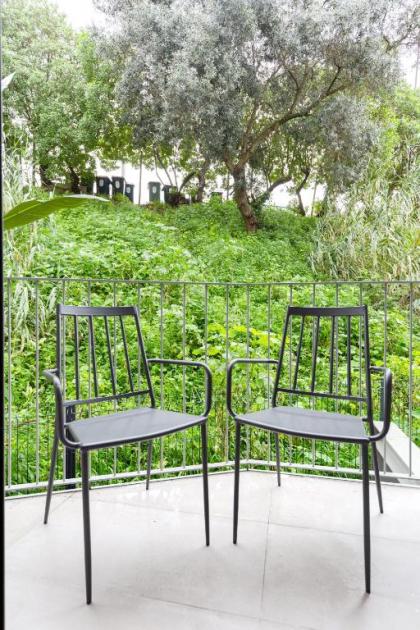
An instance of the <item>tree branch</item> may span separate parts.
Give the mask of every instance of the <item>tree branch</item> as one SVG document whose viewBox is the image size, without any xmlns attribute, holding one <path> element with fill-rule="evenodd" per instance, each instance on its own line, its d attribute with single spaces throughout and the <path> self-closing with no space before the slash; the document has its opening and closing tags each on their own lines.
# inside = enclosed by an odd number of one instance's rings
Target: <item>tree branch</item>
<svg viewBox="0 0 420 630">
<path fill-rule="evenodd" d="M 279 186 L 288 182 L 292 180 L 290 176 L 280 176 L 270 184 L 264 194 L 269 194 Z"/>
<path fill-rule="evenodd" d="M 168 179 L 170 185 L 173 186 L 173 182 L 171 178 L 167 169 L 163 163 L 160 153 L 158 149 L 154 148 L 155 164 L 158 162 L 160 166 L 160 167 L 165 173 Z M 158 174 L 158 172 L 157 174 L 160 180 L 160 178 Z M 156 171 L 157 172 L 157 168 Z"/>
</svg>

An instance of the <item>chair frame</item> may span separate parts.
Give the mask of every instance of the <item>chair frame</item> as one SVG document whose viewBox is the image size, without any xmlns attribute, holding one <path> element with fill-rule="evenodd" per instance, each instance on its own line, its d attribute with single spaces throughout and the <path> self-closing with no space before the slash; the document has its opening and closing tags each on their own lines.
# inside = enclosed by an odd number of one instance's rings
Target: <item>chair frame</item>
<svg viewBox="0 0 420 630">
<path fill-rule="evenodd" d="M 261 364 L 277 366 L 271 403 L 272 408 L 277 407 L 278 392 L 316 397 L 324 397 L 332 399 L 366 403 L 367 415 L 361 419 L 368 423 L 370 435 L 366 435 L 366 440 L 357 440 L 350 436 L 320 436 L 301 432 L 297 425 L 296 432 L 286 431 L 289 435 L 334 441 L 360 444 L 362 459 L 363 517 L 365 573 L 365 587 L 368 594 L 371 589 L 371 555 L 370 532 L 369 483 L 369 445 L 372 449 L 374 471 L 380 512 L 384 513 L 376 442 L 383 440 L 389 431 L 391 419 L 392 374 L 389 368 L 370 366 L 370 355 L 368 314 L 367 305 L 357 307 L 306 307 L 288 306 L 283 331 L 279 359 L 253 359 L 243 358 L 232 361 L 227 368 L 227 410 L 235 422 L 234 504 L 233 509 L 233 543 L 237 544 L 239 500 L 240 456 L 241 425 L 246 424 L 252 426 L 252 422 L 243 418 L 243 414 L 236 413 L 232 407 L 232 379 L 235 366 L 239 364 Z M 333 392 L 333 374 L 334 354 L 330 351 L 330 363 L 329 392 L 315 392 L 316 368 L 319 334 L 320 317 L 332 318 L 331 335 L 332 348 L 334 347 L 335 323 L 337 317 L 347 317 L 347 395 L 341 395 Z M 359 317 L 363 321 L 364 335 L 364 348 L 366 396 L 353 396 L 351 388 L 350 336 L 351 317 Z M 279 387 L 289 323 L 292 316 L 301 318 L 301 324 L 293 384 L 291 388 Z M 297 389 L 297 379 L 303 335 L 304 317 L 315 317 L 315 328 L 312 351 L 311 386 L 310 391 Z M 373 419 L 373 412 L 371 378 L 371 373 L 380 373 L 383 377 L 383 395 L 381 407 L 383 425 L 379 433 L 376 428 Z M 274 432 L 275 440 L 277 483 L 281 486 L 279 432 Z M 272 427 L 265 427 L 272 432 Z"/>
<path fill-rule="evenodd" d="M 151 471 L 153 439 L 184 430 L 182 426 L 170 431 L 164 431 L 154 434 L 152 439 L 142 437 L 120 441 L 99 441 L 86 447 L 68 437 L 68 425 L 75 418 L 74 410 L 77 405 L 112 401 L 147 394 L 150 398 L 150 408 L 157 408 L 150 373 L 149 366 L 153 364 L 170 365 L 202 369 L 205 376 L 205 408 L 194 425 L 188 424 L 186 428 L 199 425 L 201 429 L 201 437 L 205 531 L 206 546 L 210 544 L 208 472 L 207 437 L 207 420 L 212 406 L 212 374 L 206 364 L 196 361 L 155 358 L 147 359 L 142 336 L 138 311 L 135 306 L 95 307 L 73 306 L 58 304 L 56 312 L 56 368 L 43 371 L 44 376 L 53 385 L 55 394 L 55 425 L 44 517 L 44 523 L 47 525 L 54 482 L 54 477 L 59 441 L 67 449 L 80 450 L 83 517 L 86 591 L 86 601 L 89 605 L 92 600 L 92 566 L 90 509 L 89 504 L 89 452 L 94 450 L 144 441 L 148 441 L 146 489 L 149 489 Z M 65 317 L 73 318 L 75 339 L 75 372 L 76 400 L 65 400 L 61 378 L 63 329 L 61 320 Z M 98 390 L 96 352 L 93 320 L 96 316 L 104 318 L 113 394 L 100 397 Z M 125 358 L 129 376 L 131 392 L 117 394 L 108 323 L 108 317 L 120 319 Z M 88 318 L 89 348 L 92 363 L 94 383 L 94 397 L 86 399 L 80 398 L 79 351 L 78 317 Z M 131 374 L 123 318 L 128 316 L 134 317 L 137 336 L 138 349 L 142 360 L 147 387 L 141 390 L 135 390 Z"/>
</svg>

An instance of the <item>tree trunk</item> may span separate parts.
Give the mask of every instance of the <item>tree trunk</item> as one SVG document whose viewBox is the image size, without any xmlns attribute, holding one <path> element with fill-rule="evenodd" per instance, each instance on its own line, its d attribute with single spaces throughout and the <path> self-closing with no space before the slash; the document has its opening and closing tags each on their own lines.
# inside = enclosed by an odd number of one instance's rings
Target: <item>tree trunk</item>
<svg viewBox="0 0 420 630">
<path fill-rule="evenodd" d="M 42 186 L 47 188 L 51 188 L 53 185 L 53 183 L 51 179 L 47 177 L 46 173 L 47 169 L 47 167 L 46 166 L 41 164 L 39 167 L 39 172 Z"/>
<path fill-rule="evenodd" d="M 258 224 L 255 214 L 249 202 L 246 187 L 245 168 L 241 168 L 233 169 L 232 174 L 234 180 L 233 193 L 234 200 L 236 203 L 241 213 L 245 223 L 246 228 L 248 232 L 254 232 L 257 230 Z"/>
<path fill-rule="evenodd" d="M 142 181 L 142 177 L 143 161 L 141 156 L 139 166 L 139 177 L 138 184 L 139 186 L 138 201 L 139 206 L 141 203 L 141 193 Z"/>
<path fill-rule="evenodd" d="M 301 194 L 301 192 L 305 186 L 308 180 L 310 174 L 310 170 L 306 169 L 304 172 L 304 177 L 300 184 L 298 185 L 296 189 L 296 193 L 298 200 L 299 214 L 303 215 L 301 216 L 306 216 L 305 210 Z"/>
<path fill-rule="evenodd" d="M 198 185 L 196 198 L 198 203 L 202 203 L 204 196 L 204 192 L 206 185 L 206 177 L 209 166 L 209 161 L 206 159 L 200 170 L 198 174 Z"/>
<path fill-rule="evenodd" d="M 312 217 L 314 213 L 314 209 L 315 205 L 317 188 L 318 185 L 317 182 L 315 182 L 313 192 L 312 202 L 311 207 L 311 211 L 310 216 Z"/>
<path fill-rule="evenodd" d="M 230 175 L 228 171 L 226 178 L 226 199 L 229 200 L 230 198 Z"/>
<path fill-rule="evenodd" d="M 75 172 L 73 168 L 70 167 L 70 174 L 71 192 L 75 194 L 80 194 L 80 180 L 79 175 Z"/>
<path fill-rule="evenodd" d="M 301 194 L 301 190 L 299 188 L 296 192 L 296 193 L 298 200 L 298 213 L 303 216 L 305 216 L 306 215 L 304 206 Z"/>
</svg>

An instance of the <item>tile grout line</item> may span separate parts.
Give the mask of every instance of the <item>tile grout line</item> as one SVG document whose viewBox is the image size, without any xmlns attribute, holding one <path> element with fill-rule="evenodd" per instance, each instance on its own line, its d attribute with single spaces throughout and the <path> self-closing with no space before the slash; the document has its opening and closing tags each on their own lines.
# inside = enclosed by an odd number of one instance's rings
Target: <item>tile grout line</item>
<svg viewBox="0 0 420 630">
<path fill-rule="evenodd" d="M 46 526 L 43 521 L 44 516 L 42 508 L 40 512 L 39 522 L 38 517 L 31 522 L 28 530 L 24 532 L 20 535 L 13 541 L 6 541 L 6 548 L 11 549 L 15 545 L 23 540 L 27 536 L 32 533 L 34 529 L 41 528 Z M 59 510 L 59 509 L 72 497 L 68 496 L 54 506 L 52 501 L 50 509 L 50 516 Z"/>
<path fill-rule="evenodd" d="M 268 540 L 270 521 L 272 502 L 274 487 L 270 488 L 270 498 L 268 514 L 266 526 L 265 550 L 264 553 L 264 561 L 262 581 L 262 585 L 260 603 L 260 618 L 262 618 L 263 610 L 264 595 L 265 583 L 266 570 L 268 547 Z"/>
<path fill-rule="evenodd" d="M 218 608 L 214 608 L 207 606 L 179 601 L 172 599 L 164 599 L 159 597 L 155 597 L 151 595 L 140 595 L 144 599 L 156 602 L 167 604 L 183 608 L 191 608 L 191 609 L 224 615 L 240 619 L 244 619 L 261 622 L 265 622 L 277 625 L 282 628 L 284 624 L 281 622 L 273 620 L 268 617 L 264 617 L 260 614 L 256 615 L 249 615 Z M 299 630 L 313 630 L 312 628 L 305 626 L 299 626 Z M 298 630 L 294 625 L 286 624 L 290 630 Z M 117 587 L 112 588 L 117 592 L 125 593 Z"/>
<path fill-rule="evenodd" d="M 317 532 L 321 532 L 327 534 L 336 534 L 346 536 L 363 537 L 363 532 L 359 533 L 355 532 L 348 532 L 341 530 L 336 530 L 324 529 L 320 527 L 315 527 L 306 525 L 292 524 L 286 524 L 282 523 L 270 522 L 270 525 L 276 527 L 282 527 L 290 529 L 294 529 L 311 530 Z M 392 541 L 401 543 L 405 544 L 409 544 L 420 545 L 420 540 L 404 539 L 391 537 L 372 533 L 372 539 L 378 539 L 386 541 Z"/>
<path fill-rule="evenodd" d="M 106 504 L 111 504 L 115 503 L 129 507 L 140 509 L 144 509 L 160 511 L 167 512 L 174 512 L 187 515 L 201 516 L 201 512 L 196 512 L 183 509 L 173 509 L 162 506 L 148 505 L 144 504 L 140 505 L 136 505 L 127 501 L 118 500 L 113 502 L 109 500 L 99 499 L 98 498 L 94 500 L 99 503 Z M 263 519 L 259 520 L 245 517 L 242 517 L 240 520 L 251 523 L 265 524 L 267 522 Z M 225 515 L 215 513 L 217 514 L 213 514 L 212 518 L 216 518 L 228 520 L 233 518 L 229 515 Z"/>
</svg>

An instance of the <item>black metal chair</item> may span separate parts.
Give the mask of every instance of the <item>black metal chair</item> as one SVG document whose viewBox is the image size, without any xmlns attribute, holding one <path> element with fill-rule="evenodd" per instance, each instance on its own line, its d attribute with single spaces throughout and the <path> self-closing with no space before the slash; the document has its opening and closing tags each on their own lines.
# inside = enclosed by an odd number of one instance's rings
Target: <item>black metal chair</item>
<svg viewBox="0 0 420 630">
<path fill-rule="evenodd" d="M 152 459 L 152 440 L 199 425 L 201 430 L 205 528 L 206 545 L 209 545 L 209 517 L 207 439 L 206 421 L 211 408 L 212 382 L 211 372 L 205 364 L 199 362 L 163 359 L 147 359 L 141 332 L 138 312 L 135 306 L 121 307 L 82 307 L 57 305 L 56 369 L 44 371 L 44 375 L 54 385 L 56 410 L 55 427 L 44 519 L 47 524 L 53 486 L 58 444 L 60 440 L 68 453 L 75 449 L 80 449 L 83 508 L 86 590 L 86 600 L 89 605 L 92 597 L 91 542 L 89 502 L 89 454 L 92 450 L 112 447 L 135 442 L 148 441 L 147 468 L 147 489 L 149 485 Z M 157 409 L 149 368 L 149 364 L 157 364 L 184 366 L 203 369 L 205 376 L 205 410 L 200 416 Z M 99 335 L 107 343 L 102 365 L 107 357 L 107 372 L 110 379 L 108 393 L 100 394 L 99 388 L 104 385 L 97 358 L 100 350 L 95 340 Z M 126 404 L 133 397 L 138 400 L 136 408 L 91 416 L 92 405 Z M 88 410 L 86 419 L 76 420 L 76 408 L 85 405 Z M 84 360 L 83 367 L 87 383 L 81 380 L 81 354 Z M 140 404 L 141 397 L 148 397 L 150 405 Z M 119 365 L 117 355 L 118 347 L 122 355 Z M 110 319 L 113 326 L 113 340 L 110 333 Z M 71 332 L 72 352 L 68 339 Z M 81 342 L 82 337 L 86 344 L 86 349 Z M 136 343 L 131 343 L 131 337 Z"/>
<path fill-rule="evenodd" d="M 278 360 L 250 359 L 236 359 L 229 364 L 227 375 L 227 405 L 229 413 L 236 420 L 233 542 L 237 543 L 239 494 L 241 425 L 247 425 L 268 430 L 275 433 L 276 458 L 278 482 L 280 486 L 280 457 L 278 433 L 314 439 L 357 444 L 361 446 L 363 487 L 364 545 L 366 593 L 370 593 L 370 537 L 368 448 L 372 450 L 380 513 L 383 509 L 376 442 L 383 439 L 389 430 L 391 417 L 392 374 L 388 368 L 370 366 L 370 355 L 367 307 L 300 307 L 288 306 Z M 272 398 L 272 407 L 265 410 L 242 414 L 235 413 L 232 408 L 232 369 L 239 363 L 251 364 L 256 363 L 277 365 Z M 328 399 L 340 404 L 356 405 L 360 414 L 345 414 L 328 411 L 321 411 L 293 406 L 279 406 L 277 401 L 279 394 L 288 398 L 308 396 L 313 400 Z M 373 414 L 371 372 L 383 373 L 383 386 L 381 402 L 383 425 L 379 433 L 374 425 Z M 356 383 L 358 392 L 354 393 L 354 375 L 351 339 L 353 318 L 358 319 L 359 353 L 359 376 Z M 330 367 L 323 380 L 327 391 L 317 391 L 317 366 L 322 360 Z M 304 376 L 298 373 L 302 367 L 302 345 L 305 334 L 311 340 L 311 347 Z M 321 318 L 327 318 L 328 333 L 322 332 L 323 345 L 329 347 L 321 358 L 319 354 Z M 341 393 L 339 379 L 339 358 L 344 358 L 345 393 Z M 344 347 L 339 344 L 339 322 L 344 320 L 345 340 Z M 283 384 L 286 342 L 289 349 L 287 356 L 288 369 L 287 382 Z M 300 321 L 299 333 L 293 335 L 293 318 Z M 308 390 L 300 384 L 306 375 L 310 378 Z M 298 347 L 293 351 L 293 343 L 296 338 Z M 362 406 L 366 409 L 366 416 L 360 413 Z M 311 322 L 308 330 L 307 320 Z"/>
</svg>

